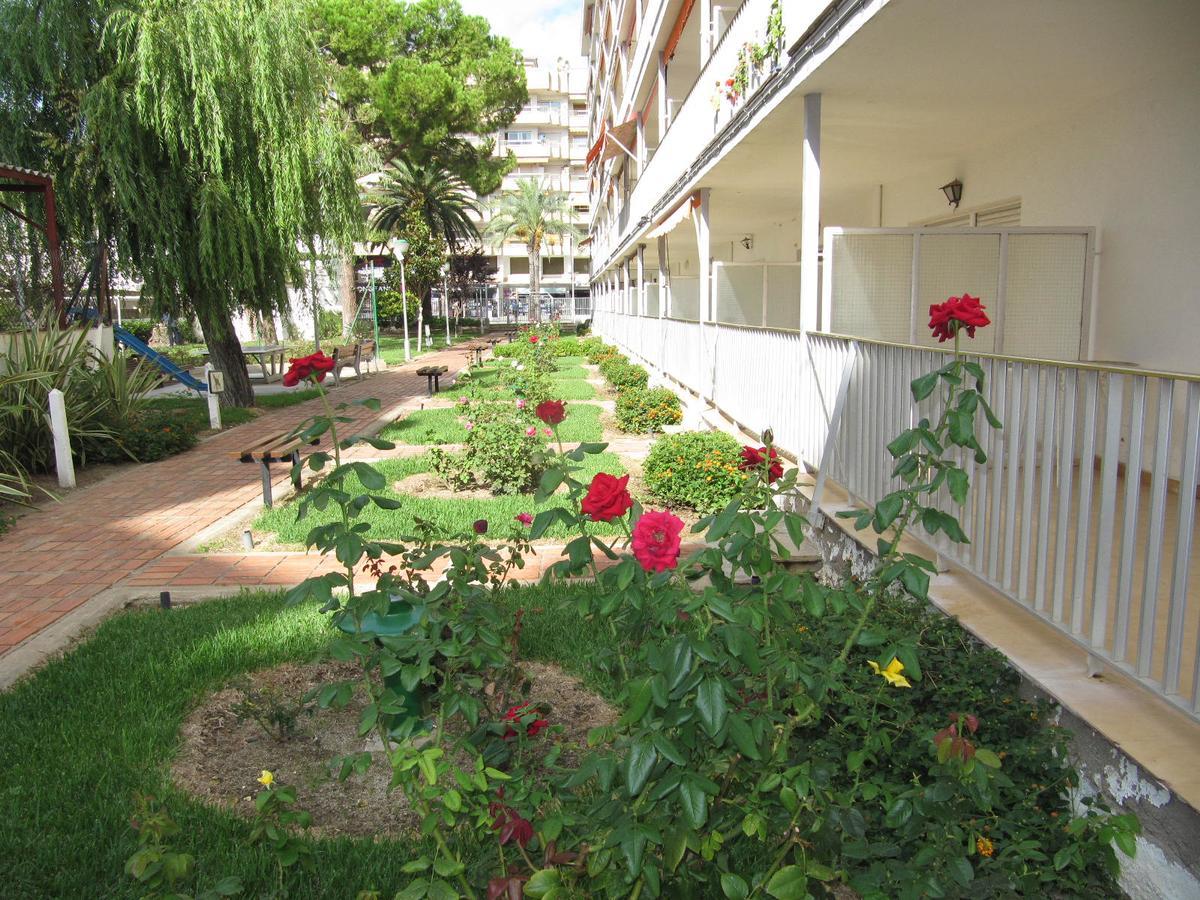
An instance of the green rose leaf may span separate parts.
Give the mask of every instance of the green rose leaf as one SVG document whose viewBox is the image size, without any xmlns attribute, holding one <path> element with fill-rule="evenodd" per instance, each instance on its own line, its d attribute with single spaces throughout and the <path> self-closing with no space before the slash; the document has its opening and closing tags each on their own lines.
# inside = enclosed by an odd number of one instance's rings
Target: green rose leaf
<svg viewBox="0 0 1200 900">
<path fill-rule="evenodd" d="M 698 685 L 695 704 L 703 726 L 710 737 L 715 736 L 725 724 L 727 709 L 723 685 L 714 679 L 707 678 Z"/>
<path fill-rule="evenodd" d="M 641 793 L 645 786 L 657 759 L 657 752 L 649 737 L 642 737 L 634 742 L 626 759 L 625 768 L 625 778 L 630 797 L 636 797 Z"/>
<path fill-rule="evenodd" d="M 744 900 L 749 894 L 749 887 L 745 880 L 739 876 L 733 873 L 725 873 L 721 875 L 720 881 L 723 895 L 731 900 Z"/>
<path fill-rule="evenodd" d="M 802 900 L 807 894 L 807 876 L 802 868 L 795 865 L 789 865 L 778 870 L 767 883 L 766 890 L 769 895 L 780 900 Z"/>
</svg>

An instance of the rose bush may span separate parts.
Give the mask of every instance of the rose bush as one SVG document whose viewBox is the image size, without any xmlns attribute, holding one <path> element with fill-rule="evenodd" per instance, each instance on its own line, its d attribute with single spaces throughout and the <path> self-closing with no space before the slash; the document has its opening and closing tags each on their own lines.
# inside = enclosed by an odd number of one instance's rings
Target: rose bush
<svg viewBox="0 0 1200 900">
<path fill-rule="evenodd" d="M 748 474 L 741 470 L 741 447 L 733 437 L 723 432 L 686 432 L 662 435 L 653 444 L 644 466 L 644 475 L 647 487 L 654 496 L 666 504 L 677 507 L 686 507 L 704 514 L 715 512 L 725 507 L 741 491 Z"/>
<path fill-rule="evenodd" d="M 600 541 L 583 506 L 595 480 L 579 480 L 581 464 L 600 444 L 548 450 L 539 496 L 566 490 L 574 506 L 549 508 L 532 519 L 528 541 L 559 521 L 578 530 L 546 575 L 550 580 L 591 576 L 598 589 L 569 599 L 573 617 L 609 631 L 612 651 L 594 658 L 617 684 L 620 720 L 594 729 L 577 764 L 546 748 L 556 726 L 525 698 L 516 661 L 525 613 L 502 606 L 505 584 L 529 547 L 524 536 L 506 545 L 445 546 L 417 536 L 401 545 L 384 545 L 354 524 L 355 511 L 378 498 L 346 494 L 342 463 L 305 500 L 339 505 L 344 520 L 312 529 L 310 544 L 333 554 L 347 570 L 311 578 L 291 593 L 294 600 L 316 598 L 337 620 L 357 623 L 396 600 L 422 605 L 419 622 L 403 637 L 377 637 L 360 629 L 334 640 L 333 655 L 360 662 L 369 699 L 361 725 L 385 743 L 395 787 L 404 793 L 436 853 L 410 861 L 403 897 L 499 896 L 770 896 L 780 900 L 830 894 L 841 884 L 868 898 L 972 895 L 1087 896 L 1115 894 L 1116 848 L 1132 854 L 1137 821 L 1096 807 L 1073 816 L 1068 797 L 1073 780 L 1061 735 L 1036 725 L 1040 710 L 1013 698 L 1019 678 L 961 636 L 952 622 L 924 607 L 933 563 L 901 549 L 899 538 L 913 522 L 964 540 L 956 519 L 932 504 L 943 484 L 960 504 L 968 487 L 957 453 L 982 454 L 974 429 L 979 412 L 991 422 L 976 365 L 958 358 L 911 385 L 918 405 L 944 385 L 936 423 L 922 420 L 890 445 L 903 487 L 870 510 L 855 513 L 858 526 L 878 532 L 880 557 L 866 578 L 829 585 L 780 565 L 783 531 L 796 546 L 805 540 L 806 521 L 791 509 L 799 471 L 780 466 L 769 437 L 757 448 L 738 496 L 694 527 L 704 543 L 684 544 L 682 522 L 667 511 L 644 511 L 635 503 L 613 520 L 624 526 L 621 538 Z M 384 674 L 427 692 L 428 737 L 411 741 L 422 722 L 384 723 L 402 707 Z M 355 564 L 385 556 L 392 562 L 369 592 L 354 586 Z M 337 683 L 319 692 L 325 705 L 347 702 L 351 691 Z M 366 753 L 337 761 L 343 776 L 372 764 Z M 308 429 L 334 428 L 332 415 Z M 373 478 L 353 468 L 369 492 Z"/>
</svg>

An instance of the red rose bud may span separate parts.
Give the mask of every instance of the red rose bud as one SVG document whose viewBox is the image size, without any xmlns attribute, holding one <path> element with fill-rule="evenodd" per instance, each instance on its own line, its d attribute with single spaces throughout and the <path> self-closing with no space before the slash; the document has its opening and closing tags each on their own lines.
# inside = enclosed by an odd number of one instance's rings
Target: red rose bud
<svg viewBox="0 0 1200 900">
<path fill-rule="evenodd" d="M 550 400 L 539 403 L 535 410 L 536 417 L 548 425 L 556 425 L 561 423 L 565 418 L 565 405 L 562 401 L 556 400 Z"/>
<path fill-rule="evenodd" d="M 595 521 L 609 522 L 624 515 L 632 508 L 633 502 L 627 488 L 629 478 L 628 474 L 619 478 L 603 472 L 595 475 L 581 504 L 581 512 Z"/>
<path fill-rule="evenodd" d="M 488 530 L 488 523 L 486 519 L 475 520 L 473 524 L 473 528 L 476 534 L 481 535 L 486 534 Z"/>
<path fill-rule="evenodd" d="M 531 526 L 534 520 L 532 515 L 528 513 L 520 513 L 514 517 L 516 521 L 525 526 Z"/>
</svg>

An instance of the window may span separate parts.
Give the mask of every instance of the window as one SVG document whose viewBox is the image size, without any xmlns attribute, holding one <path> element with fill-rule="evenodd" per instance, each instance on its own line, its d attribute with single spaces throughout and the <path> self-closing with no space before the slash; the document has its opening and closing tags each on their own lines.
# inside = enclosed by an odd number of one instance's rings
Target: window
<svg viewBox="0 0 1200 900">
<path fill-rule="evenodd" d="M 505 142 L 509 144 L 532 144 L 534 139 L 534 134 L 532 130 L 510 130 L 505 132 Z"/>
<path fill-rule="evenodd" d="M 1018 199 L 976 208 L 970 211 L 960 212 L 914 224 L 938 227 L 1016 227 L 1021 225 L 1021 201 Z"/>
</svg>

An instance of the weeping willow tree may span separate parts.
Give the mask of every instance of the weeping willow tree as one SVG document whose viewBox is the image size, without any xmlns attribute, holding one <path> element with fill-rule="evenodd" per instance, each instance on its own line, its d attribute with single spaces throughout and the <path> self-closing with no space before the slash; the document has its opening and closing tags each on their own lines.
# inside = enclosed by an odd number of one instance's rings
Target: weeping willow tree
<svg viewBox="0 0 1200 900">
<path fill-rule="evenodd" d="M 24 62 L 0 61 L 0 105 L 0 120 L 56 125 L 55 140 L 18 140 L 19 163 L 48 168 L 70 186 L 63 194 L 69 219 L 114 245 L 117 264 L 141 279 L 160 311 L 197 315 L 215 366 L 226 373 L 225 403 L 249 406 L 253 397 L 242 351 L 231 324 L 234 310 L 267 313 L 286 307 L 288 284 L 303 284 L 302 256 L 308 247 L 333 245 L 346 240 L 361 212 L 353 177 L 353 150 L 345 123 L 327 97 L 329 72 L 317 51 L 302 3 L 291 0 L 137 0 L 114 3 L 101 0 L 8 0 L 0 6 L 0 31 L 23 34 L 29 43 L 0 51 L 6 55 L 27 54 Z M 64 39 L 62 25 L 86 31 L 87 40 L 77 30 Z"/>
</svg>

